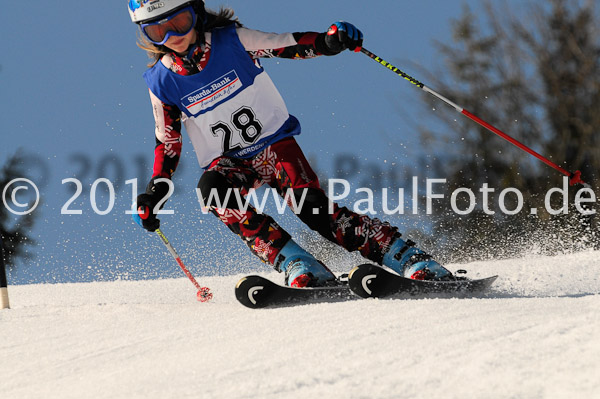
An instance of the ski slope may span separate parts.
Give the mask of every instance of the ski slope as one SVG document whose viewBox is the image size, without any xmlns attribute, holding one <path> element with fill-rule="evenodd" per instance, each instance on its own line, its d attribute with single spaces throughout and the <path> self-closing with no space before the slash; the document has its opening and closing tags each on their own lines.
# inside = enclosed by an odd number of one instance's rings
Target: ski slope
<svg viewBox="0 0 600 399">
<path fill-rule="evenodd" d="M 535 255 L 521 259 L 449 266 L 453 268 L 467 268 L 473 277 L 500 274 L 492 292 L 483 297 L 465 298 L 358 300 L 312 304 L 273 309 L 252 310 L 239 306 L 232 293 L 239 276 L 200 278 L 216 294 L 211 304 L 197 303 L 194 288 L 187 279 L 17 286 L 9 288 L 12 309 L 0 311 L 0 397 L 4 399 L 53 398 L 448 398 L 600 398 L 600 251 L 550 257 Z M 270 278 L 281 280 L 280 274 L 264 273 Z"/>
</svg>

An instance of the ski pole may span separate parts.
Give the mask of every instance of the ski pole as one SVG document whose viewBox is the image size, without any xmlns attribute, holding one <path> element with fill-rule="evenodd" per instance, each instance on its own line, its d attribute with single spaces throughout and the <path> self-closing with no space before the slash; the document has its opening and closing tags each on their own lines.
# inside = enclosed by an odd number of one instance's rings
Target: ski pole
<svg viewBox="0 0 600 399">
<path fill-rule="evenodd" d="M 3 245 L 2 239 L 0 236 L 0 310 L 5 309 L 10 309 L 7 285 L 8 287 L 7 280 L 4 260 Z"/>
<path fill-rule="evenodd" d="M 360 51 L 372 59 L 421 89 L 441 100 L 452 107 L 457 111 L 492 132 L 545 163 L 569 178 L 570 185 L 580 184 L 589 189 L 590 185 L 584 182 L 581 178 L 581 172 L 578 170 L 574 172 L 570 172 L 562 168 L 556 164 L 500 130 L 487 122 L 474 115 L 462 107 L 454 103 L 448 99 L 386 61 L 382 59 L 363 47 Z"/>
<path fill-rule="evenodd" d="M 201 287 L 193 276 L 183 263 L 181 259 L 162 231 L 158 229 L 155 231 L 170 253 L 177 262 L 185 274 L 195 286 L 198 290 L 197 295 L 197 299 L 202 302 L 206 302 L 212 299 L 213 295 L 210 291 L 208 287 Z"/>
</svg>

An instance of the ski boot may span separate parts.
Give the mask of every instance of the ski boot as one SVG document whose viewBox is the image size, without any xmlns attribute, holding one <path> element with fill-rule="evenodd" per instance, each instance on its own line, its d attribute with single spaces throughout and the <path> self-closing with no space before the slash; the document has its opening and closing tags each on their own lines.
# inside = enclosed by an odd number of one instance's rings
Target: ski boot
<svg viewBox="0 0 600 399">
<path fill-rule="evenodd" d="M 434 280 L 439 281 L 456 280 L 451 272 L 432 259 L 432 257 L 419 248 L 415 247 L 415 243 L 410 240 L 405 241 L 398 237 L 392 244 L 389 250 L 384 256 L 382 263 L 396 272 L 401 276 L 412 279 L 419 280 Z"/>
<path fill-rule="evenodd" d="M 285 273 L 285 284 L 289 286 L 298 288 L 322 286 L 330 284 L 336 281 L 336 278 L 330 270 L 310 254 L 292 240 L 289 240 L 286 244 L 280 251 L 275 261 L 275 269 Z"/>
</svg>

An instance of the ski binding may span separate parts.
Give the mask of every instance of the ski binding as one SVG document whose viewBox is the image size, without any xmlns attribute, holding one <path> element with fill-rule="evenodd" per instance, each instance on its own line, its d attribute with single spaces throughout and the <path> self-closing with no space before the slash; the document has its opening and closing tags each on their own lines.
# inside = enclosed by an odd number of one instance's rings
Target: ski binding
<svg viewBox="0 0 600 399">
<path fill-rule="evenodd" d="M 238 282 L 235 288 L 235 294 L 238 301 L 243 305 L 249 308 L 261 308 L 300 302 L 331 301 L 347 299 L 354 296 L 347 284 L 343 284 L 331 286 L 308 288 L 294 288 L 280 285 L 273 282 L 266 278 L 256 275 L 251 275 L 243 278 Z"/>
<path fill-rule="evenodd" d="M 498 276 L 494 276 L 486 278 L 470 280 L 463 277 L 453 281 L 431 281 L 417 280 L 406 278 L 378 266 L 371 264 L 363 264 L 354 268 L 349 274 L 349 287 L 354 293 L 363 298 L 381 298 L 397 294 L 401 294 L 405 293 L 411 295 L 434 294 L 466 294 L 484 291 L 490 287 Z"/>
</svg>

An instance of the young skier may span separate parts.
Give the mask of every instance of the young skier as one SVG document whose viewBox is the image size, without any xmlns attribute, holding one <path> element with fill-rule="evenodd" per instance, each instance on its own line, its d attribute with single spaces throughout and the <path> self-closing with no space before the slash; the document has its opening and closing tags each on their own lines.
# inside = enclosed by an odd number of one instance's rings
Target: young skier
<svg viewBox="0 0 600 399">
<path fill-rule="evenodd" d="M 145 192 L 137 197 L 136 221 L 149 232 L 160 227 L 154 209 L 168 192 L 168 183 L 155 181 L 160 178 L 172 179 L 181 153 L 181 127 L 185 125 L 200 164 L 205 170 L 197 185 L 205 202 L 213 192 L 222 201 L 229 200 L 220 207 L 211 202 L 208 209 L 240 237 L 259 258 L 285 274 L 285 283 L 296 288 L 336 284 L 336 279 L 329 269 L 301 247 L 270 216 L 258 213 L 252 206 L 245 211 L 240 210 L 234 195 L 227 196 L 227 190 L 237 189 L 244 197 L 250 189 L 268 184 L 283 196 L 290 189 L 298 203 L 305 196 L 298 216 L 304 223 L 327 239 L 376 263 L 385 265 L 401 275 L 416 279 L 453 280 L 452 274 L 409 240 L 404 240 L 396 227 L 333 204 L 333 213 L 329 213 L 329 200 L 293 136 L 300 134 L 299 120 L 288 113 L 285 103 L 258 59 L 275 57 L 297 59 L 336 55 L 344 50 L 360 51 L 364 35 L 348 22 L 335 22 L 326 33 L 306 32 L 274 34 L 244 28 L 234 17 L 232 10 L 223 8 L 218 12 L 206 11 L 203 0 L 129 0 L 129 10 L 132 21 L 140 26 L 139 46 L 147 51 L 153 60 L 145 75 L 154 112 L 156 142 L 153 174 Z"/>
</svg>

